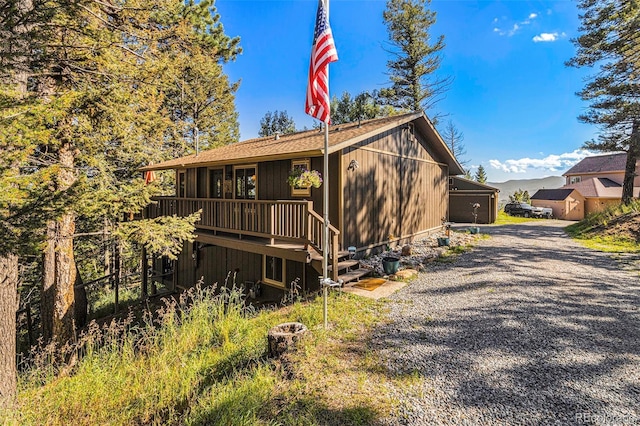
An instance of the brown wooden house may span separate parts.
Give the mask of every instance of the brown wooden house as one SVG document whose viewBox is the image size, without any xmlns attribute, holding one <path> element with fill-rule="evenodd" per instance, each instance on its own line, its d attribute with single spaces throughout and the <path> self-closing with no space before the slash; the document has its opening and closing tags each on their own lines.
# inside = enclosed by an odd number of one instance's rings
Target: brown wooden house
<svg viewBox="0 0 640 426">
<path fill-rule="evenodd" d="M 158 198 L 148 209 L 149 217 L 174 214 L 185 215 L 203 209 L 195 243 L 187 245 L 173 267 L 173 287 L 191 287 L 201 276 L 206 284 L 223 283 L 229 274 L 239 283 L 251 287 L 260 281 L 263 292 L 275 294 L 287 289 L 295 279 L 304 292 L 318 288 L 323 250 L 329 250 L 331 278 L 347 281 L 360 275 L 358 262 L 347 256 L 346 248 L 355 247 L 355 257 L 391 243 L 407 241 L 440 227 L 443 219 L 448 217 L 448 177 L 464 172 L 423 112 L 329 127 L 329 176 L 322 185 L 330 185 L 329 215 L 331 224 L 329 241 L 322 241 L 322 188 L 292 188 L 288 182 L 289 172 L 296 167 L 323 171 L 323 132 L 315 130 L 280 136 L 252 139 L 146 167 L 142 170 L 176 170 L 176 196 Z"/>
</svg>

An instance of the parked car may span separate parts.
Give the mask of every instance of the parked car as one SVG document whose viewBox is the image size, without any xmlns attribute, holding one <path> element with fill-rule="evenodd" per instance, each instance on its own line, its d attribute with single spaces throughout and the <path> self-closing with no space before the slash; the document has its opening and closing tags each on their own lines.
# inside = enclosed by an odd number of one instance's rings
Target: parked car
<svg viewBox="0 0 640 426">
<path fill-rule="evenodd" d="M 527 203 L 521 202 L 510 202 L 505 205 L 504 210 L 507 214 L 514 216 L 521 216 L 526 217 L 551 218 L 553 214 L 552 208 L 538 207 L 534 207 Z"/>
</svg>

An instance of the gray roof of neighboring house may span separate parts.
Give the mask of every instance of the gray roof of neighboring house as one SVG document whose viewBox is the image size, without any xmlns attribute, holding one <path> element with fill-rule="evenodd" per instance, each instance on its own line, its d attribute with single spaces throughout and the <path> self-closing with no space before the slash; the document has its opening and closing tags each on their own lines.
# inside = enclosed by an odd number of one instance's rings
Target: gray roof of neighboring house
<svg viewBox="0 0 640 426">
<path fill-rule="evenodd" d="M 530 199 L 547 200 L 563 200 L 567 198 L 575 189 L 571 188 L 561 188 L 557 189 L 541 189 L 536 192 Z"/>
<path fill-rule="evenodd" d="M 589 157 L 585 158 L 564 173 L 565 176 L 592 173 L 615 172 L 624 172 L 626 168 L 626 153 L 613 153 L 604 155 Z"/>
</svg>

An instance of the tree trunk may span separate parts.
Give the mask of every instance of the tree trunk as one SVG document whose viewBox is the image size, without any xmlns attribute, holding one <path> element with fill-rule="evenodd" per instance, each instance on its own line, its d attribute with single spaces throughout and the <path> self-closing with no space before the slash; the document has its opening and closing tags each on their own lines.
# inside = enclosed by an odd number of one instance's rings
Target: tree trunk
<svg viewBox="0 0 640 426">
<path fill-rule="evenodd" d="M 75 232 L 75 216 L 73 212 L 67 212 L 56 220 L 49 223 L 47 229 L 47 242 L 44 254 L 42 305 L 41 315 L 43 335 L 46 341 L 53 339 L 58 343 L 63 344 L 73 338 L 75 333 L 74 302 L 74 286 L 76 279 L 76 270 L 73 249 L 73 236 Z M 58 190 L 67 190 L 75 181 L 73 147 L 68 143 L 64 143 L 59 151 L 59 162 L 62 167 L 57 177 Z"/>
<path fill-rule="evenodd" d="M 14 404 L 16 393 L 17 380 L 16 361 L 16 312 L 18 308 L 18 298 L 17 294 L 18 280 L 18 256 L 14 253 L 0 253 L 0 409 L 9 408 Z M 14 84 L 19 93 L 25 96 L 27 92 L 28 70 L 28 58 L 24 55 L 17 55 L 14 60 L 12 77 L 7 78 L 3 77 L 3 83 Z M 31 0 L 21 0 L 15 5 L 21 13 L 26 13 L 33 8 Z M 23 25 L 18 25 L 15 29 L 17 34 L 25 33 L 29 30 Z M 23 43 L 18 43 L 13 47 L 20 53 L 27 51 Z M 18 164 L 11 165 L 18 171 Z M 3 239 L 11 237 L 3 235 Z"/>
<path fill-rule="evenodd" d="M 640 121 L 635 120 L 633 124 L 627 155 L 624 180 L 623 184 L 622 203 L 629 206 L 633 198 L 634 182 L 636 175 L 636 163 L 640 154 Z"/>
<path fill-rule="evenodd" d="M 8 254 L 10 255 L 0 256 L 0 337 L 0 381 L 0 408 L 6 408 L 12 406 L 16 393 L 16 322 L 17 300 L 18 266 L 18 259 L 16 255 Z"/>
</svg>

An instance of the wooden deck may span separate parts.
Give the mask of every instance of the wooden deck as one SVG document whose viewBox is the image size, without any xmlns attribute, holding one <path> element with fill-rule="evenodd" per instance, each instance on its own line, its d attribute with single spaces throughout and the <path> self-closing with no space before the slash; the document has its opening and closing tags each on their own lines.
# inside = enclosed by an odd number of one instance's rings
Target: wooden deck
<svg viewBox="0 0 640 426">
<path fill-rule="evenodd" d="M 313 210 L 312 201 L 286 200 L 247 200 L 167 197 L 158 197 L 153 199 L 154 203 L 147 208 L 147 218 L 176 215 L 184 217 L 200 211 L 201 219 L 195 224 L 199 241 L 233 249 L 274 256 L 309 263 L 315 251 L 321 258 L 324 251 L 328 252 L 331 265 L 335 265 L 339 256 L 339 230 L 329 225 L 329 239 L 325 241 L 323 229 L 323 217 Z M 337 268 L 333 268 L 331 279 L 338 280 Z"/>
</svg>

